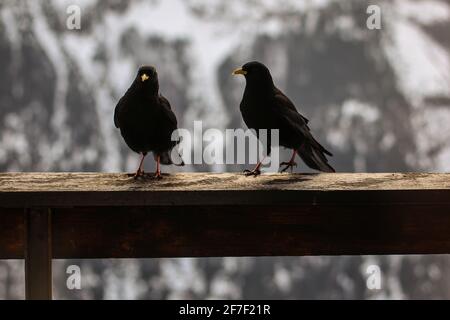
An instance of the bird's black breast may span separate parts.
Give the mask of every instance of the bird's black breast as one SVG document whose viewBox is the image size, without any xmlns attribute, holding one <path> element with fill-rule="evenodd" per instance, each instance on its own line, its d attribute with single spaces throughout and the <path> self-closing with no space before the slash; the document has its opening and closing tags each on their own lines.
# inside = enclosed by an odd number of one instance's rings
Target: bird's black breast
<svg viewBox="0 0 450 320">
<path fill-rule="evenodd" d="M 115 124 L 120 128 L 121 134 L 129 147 L 134 151 L 139 153 L 146 152 L 163 152 L 172 148 L 174 143 L 171 139 L 172 132 L 177 129 L 177 123 L 176 118 L 170 108 L 170 105 L 166 99 L 160 96 L 152 98 L 147 97 L 136 94 L 126 95 L 120 101 L 116 107 L 115 116 Z"/>
<path fill-rule="evenodd" d="M 244 94 L 243 100 L 241 101 L 240 108 L 243 119 L 248 128 L 257 130 L 262 129 L 266 129 L 273 128 L 275 124 L 271 115 L 272 111 L 270 107 L 271 101 L 270 97 L 264 96 L 255 96 Z"/>
</svg>

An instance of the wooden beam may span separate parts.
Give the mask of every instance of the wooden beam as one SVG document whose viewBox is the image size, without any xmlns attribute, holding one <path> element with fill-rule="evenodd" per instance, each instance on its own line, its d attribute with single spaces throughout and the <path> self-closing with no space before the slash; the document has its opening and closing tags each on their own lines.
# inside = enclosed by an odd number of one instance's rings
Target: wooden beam
<svg viewBox="0 0 450 320">
<path fill-rule="evenodd" d="M 51 213 L 49 209 L 25 209 L 25 237 L 26 241 L 25 250 L 25 273 L 26 295 L 26 300 L 47 300 L 52 299 L 52 271 L 51 220 Z"/>
<path fill-rule="evenodd" d="M 398 202 L 412 203 L 448 202 L 450 187 L 450 174 L 404 173 L 358 174 L 266 174 L 256 178 L 245 176 L 241 174 L 217 174 L 189 173 L 168 175 L 162 180 L 149 179 L 135 180 L 123 174 L 77 173 L 2 173 L 0 177 L 0 207 L 16 208 L 33 207 L 123 206 L 174 206 L 197 205 L 303 205 L 347 202 L 358 203 L 387 203 Z"/>
<path fill-rule="evenodd" d="M 388 205 L 384 204 L 368 206 L 347 204 L 336 207 L 334 205 L 304 206 L 204 206 L 173 207 L 87 208 L 57 209 L 54 213 L 54 258 L 132 258 L 238 256 L 293 256 L 318 255 L 410 254 L 441 254 L 450 253 L 450 205 L 437 204 L 422 206 L 398 204 Z"/>
<path fill-rule="evenodd" d="M 332 255 L 388 254 L 450 254 L 450 174 L 274 174 L 248 178 L 238 174 L 176 174 L 167 176 L 161 181 L 149 179 L 136 181 L 121 174 L 99 174 L 13 173 L 0 175 L 0 223 L 0 258 L 22 258 L 26 239 L 20 235 L 24 225 L 18 217 L 25 207 L 49 207 L 52 211 L 53 241 L 53 258 L 123 258 L 209 256 Z"/>
</svg>

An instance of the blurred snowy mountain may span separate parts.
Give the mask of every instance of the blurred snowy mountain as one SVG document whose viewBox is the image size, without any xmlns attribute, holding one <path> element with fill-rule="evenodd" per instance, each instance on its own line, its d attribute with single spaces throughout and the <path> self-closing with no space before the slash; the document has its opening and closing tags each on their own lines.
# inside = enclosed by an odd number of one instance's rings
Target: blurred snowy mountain
<svg viewBox="0 0 450 320">
<path fill-rule="evenodd" d="M 114 106 L 131 82 L 139 65 L 152 63 L 159 71 L 162 92 L 169 98 L 183 128 L 191 128 L 194 120 L 203 120 L 208 127 L 225 128 L 244 127 L 238 109 L 244 82 L 230 76 L 231 70 L 249 60 L 261 60 L 270 67 L 277 83 L 292 99 L 304 115 L 310 118 L 313 131 L 335 154 L 332 162 L 337 171 L 450 171 L 450 0 L 384 0 L 372 1 L 350 0 L 266 0 L 262 1 L 214 0 L 110 0 L 1 0 L 0 8 L 0 171 L 118 171 L 134 169 L 138 158 L 125 147 L 112 121 Z M 79 262 L 90 271 L 89 286 L 79 297 L 112 298 L 186 297 L 315 298 L 407 298 L 450 297 L 449 276 L 442 271 L 450 265 L 449 257 L 316 257 L 318 258 L 206 259 L 113 262 L 109 261 Z M 389 280 L 383 290 L 375 294 L 366 290 L 363 267 L 370 261 L 380 264 Z M 0 297 L 17 296 L 17 275 L 12 263 L 0 262 Z M 382 30 L 369 30 L 366 25 L 368 4 L 379 4 L 382 14 Z M 76 4 L 81 8 L 81 30 L 70 30 L 66 28 L 67 6 Z M 61 284 L 60 297 L 73 297 Z M 208 167 L 193 167 L 186 170 L 206 170 Z M 57 277 L 65 279 L 63 270 Z M 419 286 L 410 281 L 421 281 Z"/>
</svg>

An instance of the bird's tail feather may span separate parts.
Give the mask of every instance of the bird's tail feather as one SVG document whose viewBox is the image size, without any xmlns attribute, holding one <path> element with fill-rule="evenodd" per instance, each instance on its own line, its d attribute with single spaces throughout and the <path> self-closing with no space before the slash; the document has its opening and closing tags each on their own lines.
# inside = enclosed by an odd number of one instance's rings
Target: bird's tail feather
<svg viewBox="0 0 450 320">
<path fill-rule="evenodd" d="M 311 134 L 310 139 L 312 139 L 312 143 L 314 147 L 324 153 L 329 156 L 333 156 L 333 154 L 322 146 Z"/>
<path fill-rule="evenodd" d="M 317 144 L 314 143 L 310 144 L 305 144 L 300 148 L 296 151 L 301 158 L 310 168 L 324 172 L 335 172 L 334 168 L 329 165 L 328 161 L 324 153 L 331 155 L 328 151 L 315 141 Z"/>
</svg>

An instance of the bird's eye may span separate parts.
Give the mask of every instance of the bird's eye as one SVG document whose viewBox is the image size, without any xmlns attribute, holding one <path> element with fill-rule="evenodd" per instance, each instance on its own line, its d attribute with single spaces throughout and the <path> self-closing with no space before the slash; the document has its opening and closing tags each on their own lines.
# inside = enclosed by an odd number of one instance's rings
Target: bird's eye
<svg viewBox="0 0 450 320">
<path fill-rule="evenodd" d="M 141 81 L 144 82 L 150 78 L 147 74 L 145 74 L 145 73 L 141 75 Z"/>
</svg>

